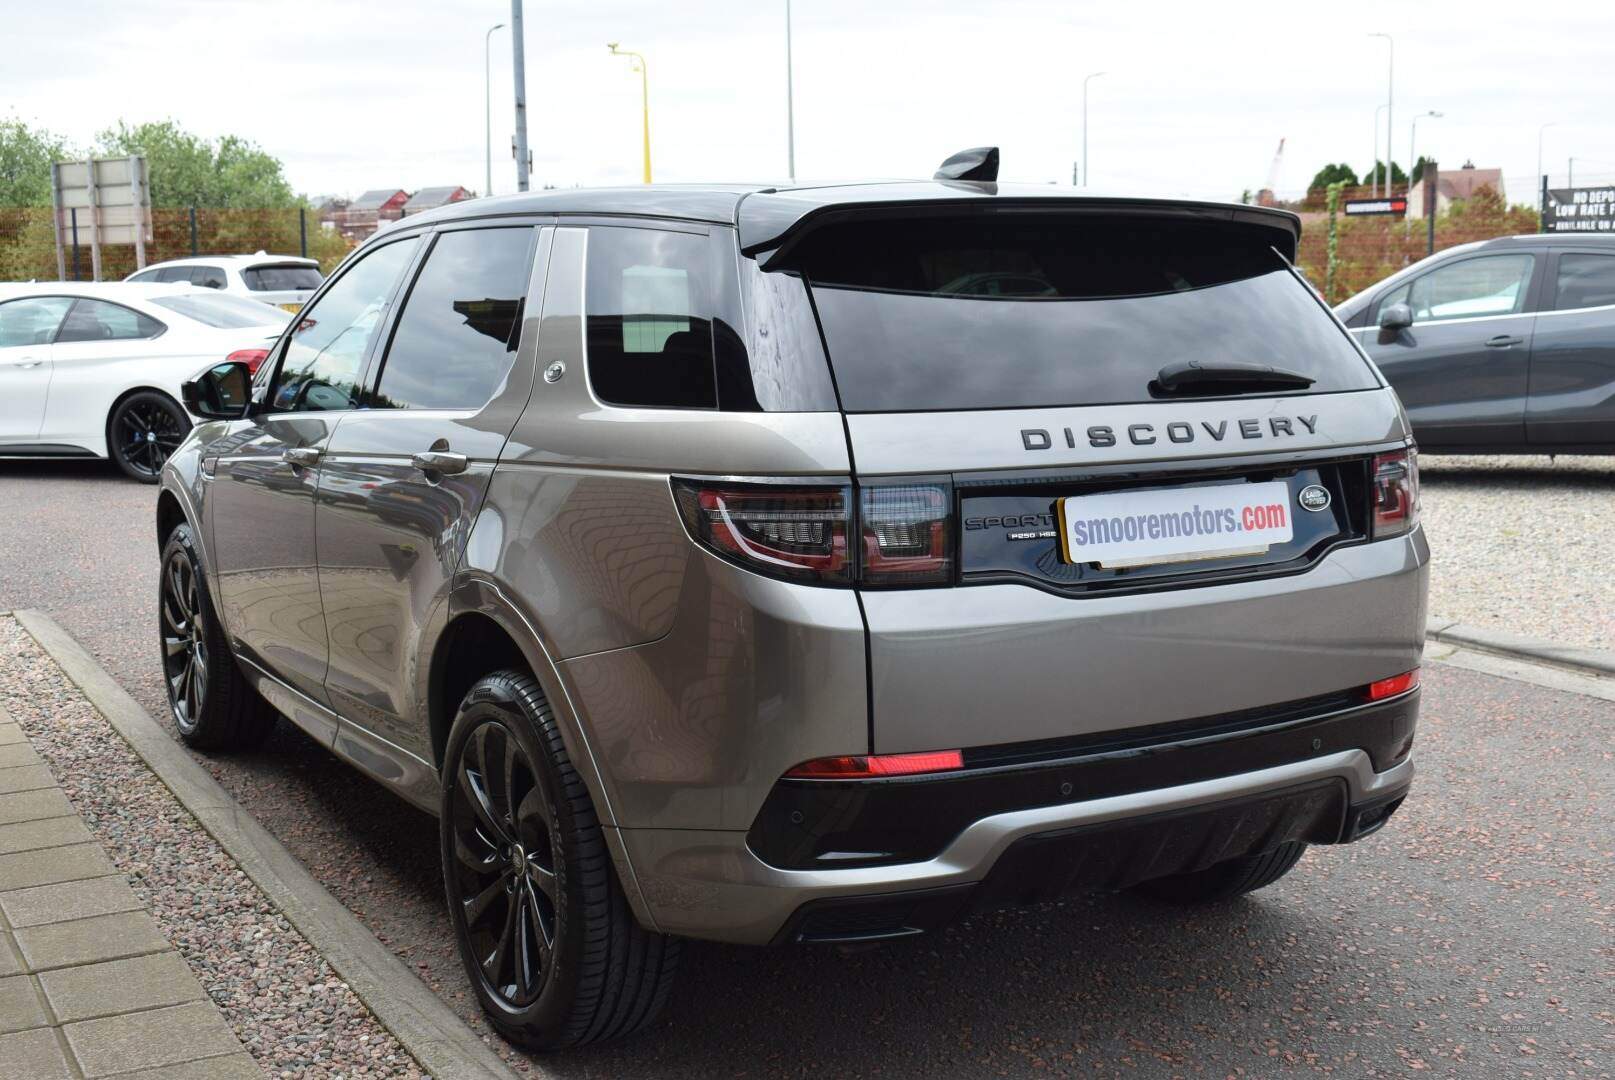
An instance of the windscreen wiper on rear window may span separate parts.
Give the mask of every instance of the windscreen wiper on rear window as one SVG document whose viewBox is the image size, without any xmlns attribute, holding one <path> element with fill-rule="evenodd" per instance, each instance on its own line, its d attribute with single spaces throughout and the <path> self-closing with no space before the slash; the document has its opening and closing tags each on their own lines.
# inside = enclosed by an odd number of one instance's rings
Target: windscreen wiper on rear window
<svg viewBox="0 0 1615 1080">
<path fill-rule="evenodd" d="M 1191 360 L 1170 363 L 1162 367 L 1148 388 L 1153 396 L 1209 396 L 1277 390 L 1298 390 L 1308 388 L 1316 380 L 1301 373 L 1269 365 L 1233 362 L 1205 362 Z"/>
</svg>

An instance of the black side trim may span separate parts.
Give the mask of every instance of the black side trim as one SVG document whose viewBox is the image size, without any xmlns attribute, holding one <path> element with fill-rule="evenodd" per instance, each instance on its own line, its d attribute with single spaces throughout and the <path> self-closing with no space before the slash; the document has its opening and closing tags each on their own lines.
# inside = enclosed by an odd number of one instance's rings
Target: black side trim
<svg viewBox="0 0 1615 1080">
<path fill-rule="evenodd" d="M 0 458 L 15 457 L 19 458 L 42 457 L 94 458 L 98 455 L 85 448 L 68 444 L 22 444 L 0 445 Z"/>
<path fill-rule="evenodd" d="M 965 771 L 863 780 L 780 780 L 775 784 L 748 833 L 749 848 L 764 862 L 783 869 L 831 869 L 922 861 L 936 856 L 971 823 L 996 814 L 1159 789 L 1297 762 L 1353 749 L 1367 751 L 1376 771 L 1384 772 L 1407 754 L 1418 719 L 1418 690 L 1383 702 L 1342 708 L 1334 695 L 1241 714 L 1230 714 L 1058 743 L 967 749 Z"/>
</svg>

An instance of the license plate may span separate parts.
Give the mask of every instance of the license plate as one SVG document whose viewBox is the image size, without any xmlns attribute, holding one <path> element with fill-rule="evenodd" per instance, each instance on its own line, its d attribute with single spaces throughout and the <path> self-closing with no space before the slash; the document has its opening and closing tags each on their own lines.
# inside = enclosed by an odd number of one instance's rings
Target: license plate
<svg viewBox="0 0 1615 1080">
<path fill-rule="evenodd" d="M 1058 504 L 1062 558 L 1068 563 L 1093 564 L 1110 569 L 1258 554 L 1293 538 L 1289 486 L 1281 481 L 1108 493 L 1059 499 Z"/>
<path fill-rule="evenodd" d="M 304 305 L 301 303 L 294 302 L 292 303 L 282 303 L 277 306 L 281 309 L 293 314 L 298 313 Z"/>
</svg>

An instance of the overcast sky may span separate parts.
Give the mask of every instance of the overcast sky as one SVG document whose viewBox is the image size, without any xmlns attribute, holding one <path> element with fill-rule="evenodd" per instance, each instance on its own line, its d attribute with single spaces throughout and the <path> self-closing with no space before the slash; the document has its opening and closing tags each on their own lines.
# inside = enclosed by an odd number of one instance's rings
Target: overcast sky
<svg viewBox="0 0 1615 1080">
<path fill-rule="evenodd" d="M 1536 5 L 1436 0 L 1340 4 L 1096 3 L 1044 0 L 795 0 L 796 174 L 805 179 L 928 175 L 950 151 L 979 144 L 1001 145 L 1004 180 L 1069 183 L 1081 147 L 1082 77 L 1092 71 L 1088 140 L 1094 188 L 1227 199 L 1264 186 L 1280 137 L 1287 139 L 1278 191 L 1299 191 L 1322 163 L 1343 159 L 1361 171 L 1371 159 L 1374 108 L 1386 99 L 1386 42 L 1369 31 L 1395 34 L 1395 158 L 1406 167 L 1411 118 L 1434 108 L 1445 116 L 1419 122 L 1417 153 L 1433 152 L 1444 166 L 1502 167 L 1511 200 L 1530 201 L 1541 125 L 1547 123 L 1545 163 L 1558 187 L 1574 155 L 1576 184 L 1615 182 L 1615 5 L 1589 0 Z M 309 195 L 484 182 L 483 30 L 511 16 L 500 0 L 165 0 L 0 0 L 5 49 L 0 71 L 0 111 L 85 143 L 112 122 L 172 118 L 195 133 L 244 135 L 282 158 L 293 186 Z M 640 78 L 605 46 L 615 40 L 648 56 L 654 170 L 657 181 L 780 180 L 786 176 L 785 0 L 602 0 L 581 4 L 526 2 L 528 116 L 536 185 L 637 183 L 640 176 Z M 514 190 L 510 29 L 493 34 L 493 189 Z"/>
</svg>

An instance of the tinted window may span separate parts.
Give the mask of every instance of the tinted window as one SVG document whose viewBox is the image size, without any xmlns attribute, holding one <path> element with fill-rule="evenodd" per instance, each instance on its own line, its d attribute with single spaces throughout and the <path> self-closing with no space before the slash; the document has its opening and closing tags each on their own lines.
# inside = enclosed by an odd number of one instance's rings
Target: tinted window
<svg viewBox="0 0 1615 1080">
<path fill-rule="evenodd" d="M 596 396 L 608 403 L 644 407 L 716 408 L 712 321 L 714 285 L 708 238 L 703 235 L 631 228 L 593 228 L 589 237 L 585 302 L 589 378 Z"/>
<path fill-rule="evenodd" d="M 317 267 L 292 264 L 290 265 L 253 267 L 242 270 L 242 277 L 248 289 L 256 291 L 311 290 L 319 288 L 325 278 Z"/>
<path fill-rule="evenodd" d="M 77 300 L 64 322 L 56 339 L 58 343 L 109 340 L 123 340 L 155 337 L 166 328 L 155 319 L 123 306 L 103 301 L 82 298 Z"/>
<path fill-rule="evenodd" d="M 1433 321 L 1514 314 L 1523 311 L 1534 266 L 1534 256 L 1527 254 L 1510 254 L 1468 258 L 1447 264 L 1418 277 L 1389 293 L 1378 302 L 1375 317 L 1390 304 L 1405 303 L 1410 306 L 1415 321 Z"/>
<path fill-rule="evenodd" d="M 1610 305 L 1615 305 L 1615 255 L 1576 253 L 1565 253 L 1560 256 L 1557 279 L 1556 308 L 1562 310 Z"/>
<path fill-rule="evenodd" d="M 519 338 L 524 299 L 529 279 L 532 231 L 529 227 L 448 232 L 438 237 L 406 299 L 384 363 L 374 405 L 379 407 L 464 410 L 480 408 L 493 397 L 511 367 Z"/>
<path fill-rule="evenodd" d="M 222 268 L 210 266 L 193 266 L 189 268 L 188 280 L 193 284 L 202 287 L 213 289 L 224 289 L 226 285 L 226 275 Z"/>
<path fill-rule="evenodd" d="M 157 273 L 156 280 L 165 283 L 176 282 L 189 283 L 191 279 L 191 266 L 173 266 L 160 269 Z"/>
<path fill-rule="evenodd" d="M 208 326 L 218 328 L 281 327 L 292 320 L 287 312 L 264 303 L 235 296 L 193 293 L 155 297 L 150 301 L 155 305 L 165 308 Z"/>
<path fill-rule="evenodd" d="M 849 411 L 910 411 L 1032 407 L 1150 401 L 1149 386 L 1163 365 L 1185 359 L 1272 364 L 1313 377 L 1312 393 L 1375 388 L 1375 376 L 1305 284 L 1296 278 L 1263 235 L 1235 227 L 1042 213 L 943 219 L 877 219 L 827 225 L 807 235 L 785 262 L 805 275 L 812 291 L 843 405 Z"/>
<path fill-rule="evenodd" d="M 130 282 L 139 283 L 151 283 L 159 281 L 161 271 L 157 270 L 149 270 L 133 275 L 126 280 Z"/>
<path fill-rule="evenodd" d="M 350 266 L 322 297 L 298 314 L 268 400 L 275 411 L 312 411 L 354 408 L 364 359 L 384 318 L 393 289 L 416 250 L 416 241 L 408 240 L 376 247 Z"/>
<path fill-rule="evenodd" d="M 32 346 L 49 344 L 72 302 L 68 297 L 44 297 L 14 300 L 0 304 L 0 347 Z"/>
</svg>

